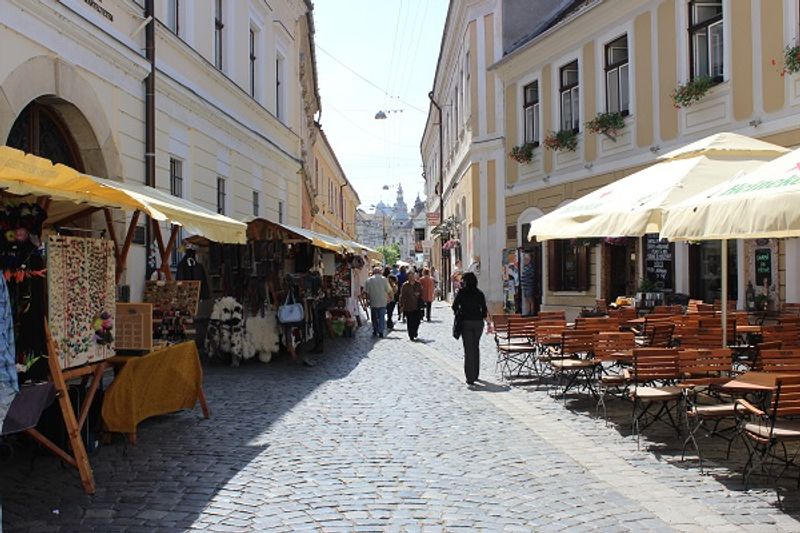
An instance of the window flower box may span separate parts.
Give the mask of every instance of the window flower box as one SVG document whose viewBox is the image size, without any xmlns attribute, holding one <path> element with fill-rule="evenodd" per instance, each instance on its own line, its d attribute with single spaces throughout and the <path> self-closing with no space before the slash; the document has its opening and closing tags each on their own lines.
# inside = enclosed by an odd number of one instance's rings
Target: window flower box
<svg viewBox="0 0 800 533">
<path fill-rule="evenodd" d="M 549 149 L 553 151 L 569 151 L 573 152 L 576 151 L 578 142 L 577 132 L 574 130 L 561 130 L 557 132 L 550 132 L 544 141 L 544 145 Z"/>
</svg>

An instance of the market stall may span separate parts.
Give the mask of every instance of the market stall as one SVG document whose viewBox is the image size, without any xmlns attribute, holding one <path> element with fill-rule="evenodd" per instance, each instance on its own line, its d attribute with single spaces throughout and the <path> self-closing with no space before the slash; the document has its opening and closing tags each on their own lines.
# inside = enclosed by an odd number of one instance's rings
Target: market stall
<svg viewBox="0 0 800 533">
<path fill-rule="evenodd" d="M 211 313 L 204 349 L 209 358 L 236 366 L 242 361 L 258 356 L 262 362 L 268 362 L 281 345 L 296 360 L 300 344 L 313 342 L 312 351 L 321 351 L 325 337 L 350 335 L 360 319 L 358 298 L 368 262 L 383 257 L 378 252 L 357 243 L 298 227 L 256 218 L 247 223 L 247 246 L 219 246 L 193 238 L 193 243 L 207 245 L 202 253 L 209 268 L 211 293 L 217 300 Z M 233 321 L 223 318 L 236 315 Z"/>
<path fill-rule="evenodd" d="M 11 425 L 3 425 L 3 435 L 24 432 L 78 470 L 86 493 L 94 493 L 94 481 L 86 450 L 86 441 L 93 445 L 90 411 L 105 371 L 113 362 L 120 370 L 105 395 L 105 404 L 114 405 L 114 411 L 133 423 L 116 430 L 133 433 L 135 424 L 147 417 L 194 406 L 199 399 L 208 416 L 202 389 L 202 375 L 196 350 L 179 344 L 171 351 L 185 354 L 181 357 L 167 350 L 156 351 L 137 359 L 115 360 L 117 328 L 116 286 L 121 278 L 140 214 L 149 216 L 163 266 L 175 245 L 179 227 L 225 242 L 245 243 L 245 225 L 153 189 L 98 179 L 7 147 L 0 147 L 0 224 L 6 232 L 0 246 L 4 279 L 2 299 L 6 326 L 13 321 L 13 336 L 7 340 L 5 356 L 14 357 L 23 391 L 11 402 Z M 51 387 L 55 391 L 65 432 L 63 443 L 33 427 L 53 395 L 34 393 Z M 124 242 L 117 241 L 112 212 L 115 207 L 132 213 Z M 66 383 L 78 379 L 83 386 L 76 406 Z M 96 228 L 89 217 L 98 212 L 104 213 L 105 229 Z M 166 245 L 161 233 L 161 222 L 173 226 Z M 178 391 L 175 376 L 185 377 L 190 384 Z M 118 337 L 125 340 L 132 332 L 124 329 Z M 140 311 L 140 330 L 148 317 Z M 172 277 L 165 265 L 164 278 Z"/>
</svg>

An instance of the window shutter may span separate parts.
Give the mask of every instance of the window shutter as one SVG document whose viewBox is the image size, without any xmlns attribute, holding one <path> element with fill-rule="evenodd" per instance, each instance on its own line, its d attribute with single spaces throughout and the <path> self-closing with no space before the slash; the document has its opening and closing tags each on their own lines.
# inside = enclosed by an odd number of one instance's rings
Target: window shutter
<svg viewBox="0 0 800 533">
<path fill-rule="evenodd" d="M 577 264 L 578 268 L 577 277 L 578 284 L 577 289 L 579 291 L 588 291 L 590 287 L 590 272 L 591 268 L 590 259 L 590 251 L 592 247 L 588 246 L 577 246 Z"/>
<path fill-rule="evenodd" d="M 561 247 L 556 244 L 560 244 L 553 240 L 547 241 L 548 267 L 548 286 L 549 290 L 554 292 L 559 290 L 561 285 L 561 270 L 559 266 L 561 261 L 560 252 Z"/>
</svg>

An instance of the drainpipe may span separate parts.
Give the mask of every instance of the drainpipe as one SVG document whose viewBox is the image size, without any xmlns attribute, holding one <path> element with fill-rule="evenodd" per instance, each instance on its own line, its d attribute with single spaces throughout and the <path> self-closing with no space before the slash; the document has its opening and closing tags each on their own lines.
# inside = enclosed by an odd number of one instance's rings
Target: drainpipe
<svg viewBox="0 0 800 533">
<path fill-rule="evenodd" d="M 429 99 L 438 112 L 439 140 L 439 192 L 440 200 L 439 205 L 440 225 L 444 223 L 444 216 L 443 197 L 444 193 L 443 184 L 443 136 L 442 107 L 434 100 L 434 92 L 430 91 L 428 94 Z M 446 280 L 442 279 L 443 296 L 445 300 L 448 294 L 449 284 Z M 447 270 L 445 267 L 445 258 L 442 250 L 441 257 L 442 262 L 440 278 L 443 278 Z M 441 240 L 443 242 L 444 236 Z"/>
<path fill-rule="evenodd" d="M 151 18 L 145 29 L 145 56 L 150 65 L 150 71 L 145 80 L 145 152 L 144 156 L 145 166 L 145 186 L 155 187 L 155 54 L 155 19 L 154 0 L 145 0 L 145 18 Z M 152 222 L 149 216 L 145 216 L 146 260 L 146 278 L 149 279 L 152 273 L 150 265 L 150 258 L 152 251 Z"/>
</svg>

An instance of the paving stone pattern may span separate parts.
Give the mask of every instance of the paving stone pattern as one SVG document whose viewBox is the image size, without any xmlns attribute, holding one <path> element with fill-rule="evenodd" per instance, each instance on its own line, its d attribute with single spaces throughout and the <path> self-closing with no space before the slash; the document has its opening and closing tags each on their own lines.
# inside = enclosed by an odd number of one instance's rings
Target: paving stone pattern
<svg viewBox="0 0 800 533">
<path fill-rule="evenodd" d="M 23 450 L 0 464 L 4 531 L 385 531 L 800 531 L 800 522 L 777 510 L 768 490 L 743 492 L 715 475 L 701 476 L 695 462 L 677 464 L 668 444 L 647 440 L 638 452 L 635 440 L 613 424 L 608 427 L 579 401 L 564 403 L 523 384 L 505 385 L 494 376 L 494 349 L 488 336 L 483 339 L 482 386 L 470 391 L 463 382 L 459 344 L 450 337 L 450 312 L 437 304 L 433 323 L 422 323 L 419 343 L 410 343 L 401 324 L 385 339 L 373 339 L 363 327 L 355 339 L 336 339 L 312 368 L 279 360 L 269 365 L 254 363 L 236 369 L 209 367 L 206 376 L 206 390 L 212 411 L 211 420 L 201 420 L 198 410 L 153 419 L 140 425 L 138 446 L 126 448 L 118 439 L 92 456 L 98 489 L 94 497 L 83 496 L 76 474 L 48 456 L 31 457 Z"/>
</svg>

